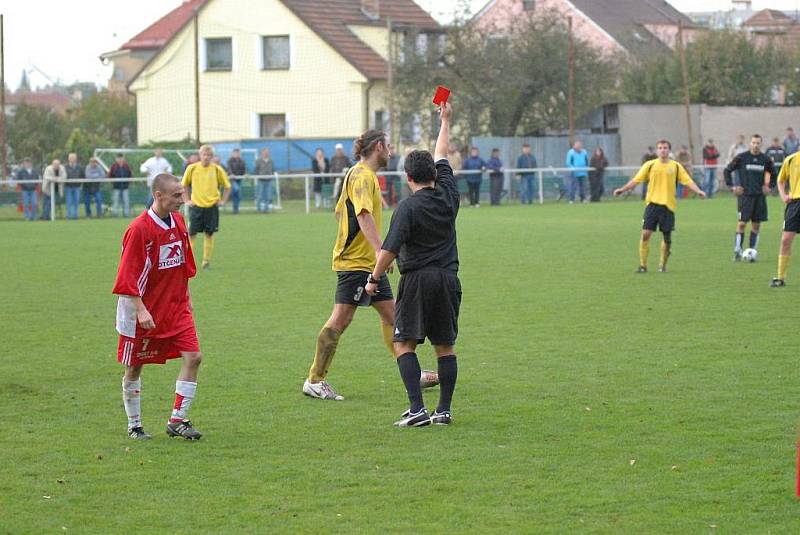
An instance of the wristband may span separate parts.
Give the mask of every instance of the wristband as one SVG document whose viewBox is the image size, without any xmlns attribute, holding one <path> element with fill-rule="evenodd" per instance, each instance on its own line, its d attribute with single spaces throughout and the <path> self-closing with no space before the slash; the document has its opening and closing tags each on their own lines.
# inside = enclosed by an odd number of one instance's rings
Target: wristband
<svg viewBox="0 0 800 535">
<path fill-rule="evenodd" d="M 371 273 L 370 273 L 367 278 L 367 283 L 370 284 L 377 284 L 379 283 L 379 279 L 375 279 L 372 275 Z"/>
</svg>

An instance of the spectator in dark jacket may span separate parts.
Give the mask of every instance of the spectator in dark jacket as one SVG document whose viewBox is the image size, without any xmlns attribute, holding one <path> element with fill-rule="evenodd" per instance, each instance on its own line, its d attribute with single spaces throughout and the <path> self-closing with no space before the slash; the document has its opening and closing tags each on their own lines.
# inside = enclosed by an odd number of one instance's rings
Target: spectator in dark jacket
<svg viewBox="0 0 800 535">
<path fill-rule="evenodd" d="M 23 211 L 25 219 L 29 221 L 35 221 L 37 213 L 37 183 L 26 183 L 18 185 L 22 189 Z M 33 167 L 31 158 L 27 157 L 23 159 L 22 165 L 16 170 L 15 179 L 19 181 L 40 181 L 41 177 L 38 171 Z"/>
<path fill-rule="evenodd" d="M 312 171 L 315 175 L 329 173 L 330 169 L 329 160 L 325 156 L 322 148 L 317 148 L 315 152 L 315 157 L 312 161 Z M 315 207 L 320 208 L 322 204 L 322 189 L 323 183 L 329 183 L 329 177 L 314 176 L 313 183 L 313 188 L 315 199 Z M 329 199 L 326 199 L 326 207 L 328 204 Z"/>
<path fill-rule="evenodd" d="M 487 167 L 486 162 L 481 158 L 477 147 L 471 147 L 470 155 L 463 163 L 463 171 L 482 171 L 478 173 L 475 172 L 464 175 L 468 186 L 470 205 L 474 207 L 480 207 L 480 189 L 482 181 L 482 173 Z"/>
<path fill-rule="evenodd" d="M 534 187 L 535 173 L 529 172 L 520 173 L 520 202 L 523 204 L 532 204 L 534 196 Z M 530 145 L 526 143 L 522 145 L 522 154 L 518 157 L 516 167 L 519 169 L 532 169 L 538 167 L 537 160 L 532 154 Z"/>
<path fill-rule="evenodd" d="M 116 181 L 112 183 L 112 212 L 113 216 L 118 217 L 122 214 L 125 218 L 130 216 L 129 186 L 129 181 Z M 108 177 L 113 179 L 128 178 L 132 178 L 132 172 L 122 153 L 117 153 L 115 163 L 109 168 Z"/>
<path fill-rule="evenodd" d="M 237 148 L 232 151 L 232 154 L 227 163 L 227 170 L 231 181 L 232 189 L 231 194 L 233 209 L 233 214 L 238 214 L 241 200 L 241 195 L 242 179 L 247 172 L 245 161 L 241 157 L 241 150 Z"/>
<path fill-rule="evenodd" d="M 777 177 L 779 174 L 784 161 L 786 157 L 786 153 L 779 138 L 773 137 L 772 144 L 764 153 L 772 160 L 775 172 L 771 178 L 770 184 L 773 194 L 777 193 L 776 187 L 777 181 Z"/>
<path fill-rule="evenodd" d="M 65 185 L 67 212 L 67 219 L 77 219 L 78 215 L 80 200 L 81 189 L 82 185 L 81 182 L 71 182 L 84 178 L 84 169 L 78 162 L 76 153 L 69 153 L 67 164 L 64 166 L 67 174 L 67 181 Z"/>
<path fill-rule="evenodd" d="M 592 168 L 589 172 L 590 196 L 590 202 L 599 202 L 604 192 L 604 177 L 605 169 L 608 167 L 609 163 L 601 147 L 596 147 L 588 164 Z"/>
<path fill-rule="evenodd" d="M 502 161 L 500 159 L 500 150 L 497 148 L 492 149 L 490 160 L 486 163 L 486 167 L 490 170 L 490 204 L 495 206 L 500 204 L 503 188 L 503 178 L 504 178 Z"/>
</svg>

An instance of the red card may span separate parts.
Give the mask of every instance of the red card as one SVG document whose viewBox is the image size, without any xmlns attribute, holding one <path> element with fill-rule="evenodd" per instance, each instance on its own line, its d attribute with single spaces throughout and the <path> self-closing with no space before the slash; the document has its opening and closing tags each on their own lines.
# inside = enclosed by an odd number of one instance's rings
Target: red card
<svg viewBox="0 0 800 535">
<path fill-rule="evenodd" d="M 451 93 L 449 89 L 443 86 L 438 86 L 436 90 L 435 94 L 433 98 L 433 104 L 438 106 L 446 103 L 449 97 L 450 93 Z"/>
</svg>

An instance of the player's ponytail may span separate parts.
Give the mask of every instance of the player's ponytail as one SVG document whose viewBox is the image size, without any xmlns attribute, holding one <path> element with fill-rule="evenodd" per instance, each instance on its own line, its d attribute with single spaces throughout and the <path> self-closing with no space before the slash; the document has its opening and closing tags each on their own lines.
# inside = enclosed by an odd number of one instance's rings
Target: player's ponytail
<svg viewBox="0 0 800 535">
<path fill-rule="evenodd" d="M 354 158 L 357 160 L 363 158 L 367 158 L 375 150 L 377 143 L 381 142 L 385 143 L 385 131 L 371 129 L 366 131 L 358 138 L 354 141 Z"/>
</svg>

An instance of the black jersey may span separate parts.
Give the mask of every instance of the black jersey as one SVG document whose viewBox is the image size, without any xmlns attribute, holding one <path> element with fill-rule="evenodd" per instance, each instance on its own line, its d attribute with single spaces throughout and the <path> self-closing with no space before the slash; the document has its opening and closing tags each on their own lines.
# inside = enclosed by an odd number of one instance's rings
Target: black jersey
<svg viewBox="0 0 800 535">
<path fill-rule="evenodd" d="M 400 203 L 394 213 L 382 248 L 398 255 L 398 267 L 401 274 L 424 268 L 438 268 L 457 273 L 459 265 L 456 237 L 456 219 L 459 209 L 460 197 L 450 164 L 445 158 L 436 162 L 437 175 L 434 187 L 421 189 Z"/>
<path fill-rule="evenodd" d="M 754 154 L 749 151 L 738 154 L 724 169 L 724 175 L 727 183 L 733 180 L 733 185 L 742 187 L 745 195 L 762 195 L 765 182 L 765 173 L 769 172 L 773 177 L 775 173 L 774 166 L 772 159 L 764 153 Z M 732 179 L 732 173 L 735 178 Z"/>
</svg>

